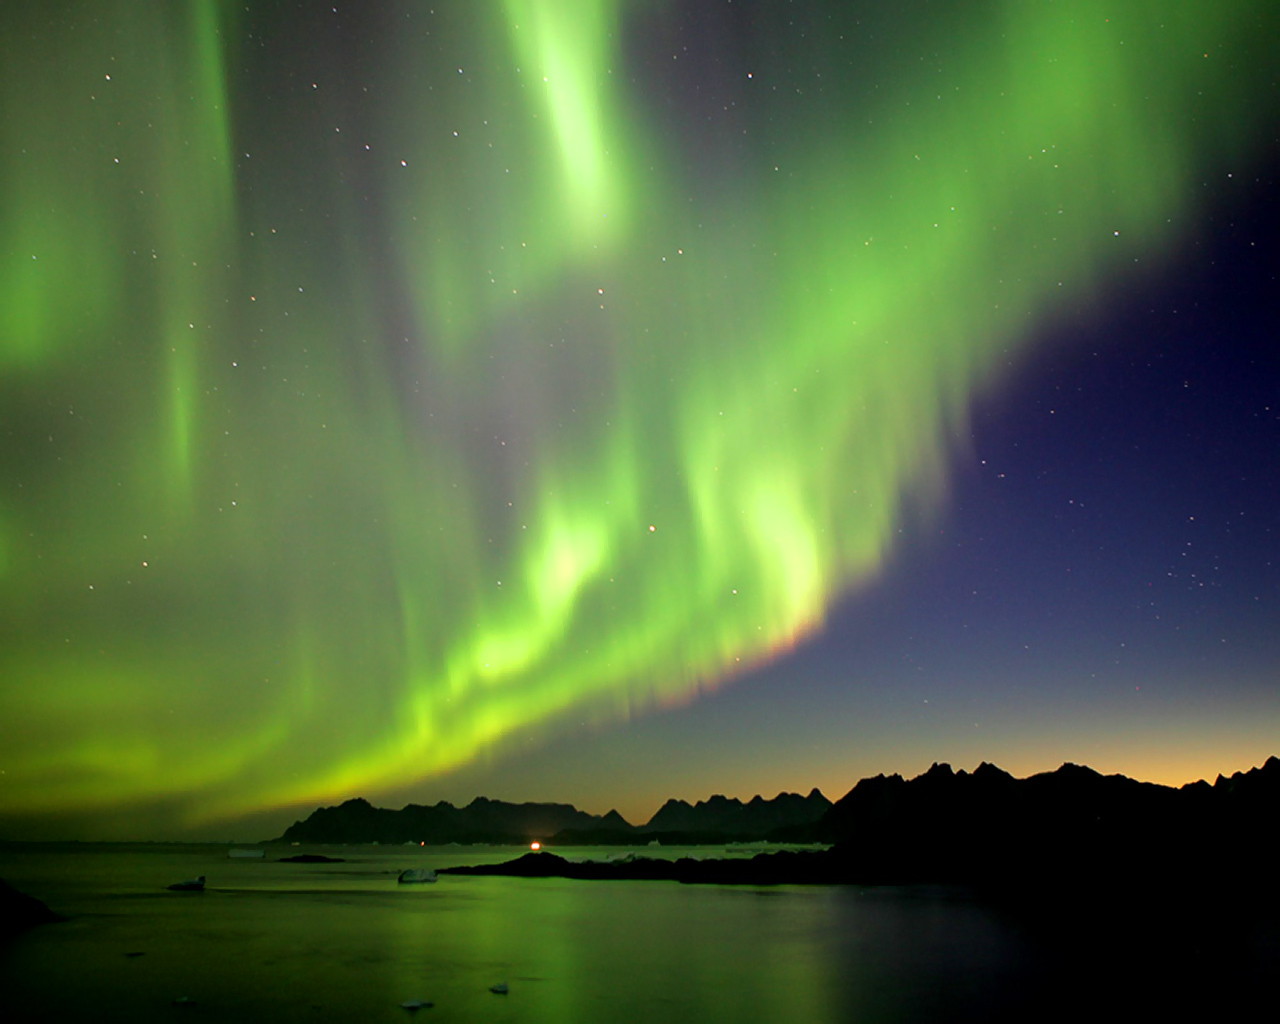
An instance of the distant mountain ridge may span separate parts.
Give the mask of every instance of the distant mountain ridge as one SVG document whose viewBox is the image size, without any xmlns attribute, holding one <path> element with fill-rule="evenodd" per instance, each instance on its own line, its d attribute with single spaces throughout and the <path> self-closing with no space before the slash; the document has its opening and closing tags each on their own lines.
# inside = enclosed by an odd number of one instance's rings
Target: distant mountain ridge
<svg viewBox="0 0 1280 1024">
<path fill-rule="evenodd" d="M 630 843 L 657 840 L 695 842 L 763 839 L 779 829 L 807 827 L 818 821 L 833 805 L 815 788 L 806 796 L 785 792 L 768 801 L 758 795 L 748 802 L 717 795 L 693 805 L 671 798 L 644 826 L 634 827 L 615 810 L 595 816 L 564 803 L 510 803 L 479 797 L 461 809 L 445 801 L 429 806 L 411 804 L 399 810 L 378 808 L 359 797 L 335 806 L 316 809 L 309 817 L 290 826 L 276 842 L 332 844 L 490 842 L 497 843 L 548 840 L 564 845 L 575 843 Z"/>
<path fill-rule="evenodd" d="M 806 796 L 790 793 L 782 793 L 770 801 L 758 795 L 746 804 L 737 799 L 716 795 L 692 805 L 683 800 L 669 799 L 646 825 L 640 826 L 641 832 L 718 832 L 730 835 L 746 835 L 764 837 L 776 829 L 817 822 L 833 805 L 816 787 Z"/>
<path fill-rule="evenodd" d="M 1203 780 L 1176 788 L 1098 772 L 1072 763 L 1021 780 L 985 761 L 970 773 L 937 763 L 916 779 L 880 775 L 862 780 L 815 825 L 787 830 L 776 838 L 832 844 L 842 874 L 863 881 L 991 881 L 1036 864 L 1044 871 L 1090 875 L 1121 862 L 1127 852 L 1150 869 L 1152 863 L 1192 865 L 1218 863 L 1226 867 L 1222 852 L 1229 849 L 1232 869 L 1254 877 L 1268 870 L 1280 813 L 1280 759 L 1270 756 L 1262 766 L 1208 783 Z"/>
<path fill-rule="evenodd" d="M 989 835 L 1007 830 L 1015 820 L 1021 828 L 1140 830 L 1175 818 L 1185 820 L 1206 815 L 1236 817 L 1242 812 L 1253 812 L 1259 802 L 1274 801 L 1280 792 L 1280 759 L 1271 756 L 1262 766 L 1225 777 L 1219 774 L 1213 786 L 1202 780 L 1178 788 L 1133 780 L 1121 774 L 1103 775 L 1090 768 L 1067 762 L 1055 770 L 1019 779 L 985 761 L 971 773 L 937 762 L 926 772 L 908 781 L 898 774 L 863 779 L 806 833 L 814 841 L 840 843 L 864 832 L 906 828 L 911 821 L 929 822 L 931 828 L 952 833 L 979 832 Z"/>
<path fill-rule="evenodd" d="M 510 803 L 479 797 L 461 809 L 444 800 L 432 806 L 410 804 L 399 810 L 377 808 L 361 797 L 348 800 L 338 806 L 319 808 L 307 818 L 292 824 L 276 842 L 335 844 L 379 843 L 384 844 L 425 843 L 431 845 L 455 842 L 502 842 L 549 837 L 565 829 L 632 829 L 615 809 L 602 816 L 589 814 L 567 804 L 545 803 Z"/>
<path fill-rule="evenodd" d="M 289 827 L 277 842 L 345 844 L 373 843 L 526 842 L 536 839 L 552 845 L 632 844 L 655 841 L 670 845 L 759 840 L 839 846 L 842 864 L 861 878 L 965 878 L 992 871 L 1010 851 L 1039 847 L 1063 856 L 1104 845 L 1150 848 L 1156 837 L 1182 852 L 1230 836 L 1250 850 L 1269 848 L 1271 823 L 1280 811 L 1280 759 L 1271 756 L 1261 767 L 1176 788 L 1098 772 L 1072 763 L 1021 780 L 985 761 L 970 773 L 939 762 L 912 780 L 896 774 L 864 778 L 834 805 L 816 789 L 807 796 L 784 792 L 770 801 L 757 796 L 747 803 L 718 795 L 692 805 L 683 800 L 669 799 L 645 825 L 634 827 L 616 811 L 594 816 L 567 804 L 514 803 L 478 798 L 462 809 L 443 801 L 433 806 L 409 805 L 399 810 L 377 808 L 362 798 L 333 807 L 321 808 Z"/>
</svg>

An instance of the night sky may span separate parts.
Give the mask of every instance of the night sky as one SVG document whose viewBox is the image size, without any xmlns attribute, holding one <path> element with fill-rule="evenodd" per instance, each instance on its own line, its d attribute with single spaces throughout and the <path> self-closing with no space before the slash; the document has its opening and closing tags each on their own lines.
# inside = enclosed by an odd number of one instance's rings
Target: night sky
<svg viewBox="0 0 1280 1024">
<path fill-rule="evenodd" d="M 1169 784 L 1249 767 L 1280 751 L 1280 327 L 1276 282 L 1280 11 L 1271 2 L 818 2 L 814 0 L 471 0 L 355 3 L 5 3 L 0 38 L 0 837 L 264 837 L 317 806 L 361 795 L 386 805 L 493 798 L 562 801 L 644 822 L 665 798 L 822 790 L 834 800 L 866 774 L 991 761 L 1021 775 L 1073 761 Z"/>
</svg>

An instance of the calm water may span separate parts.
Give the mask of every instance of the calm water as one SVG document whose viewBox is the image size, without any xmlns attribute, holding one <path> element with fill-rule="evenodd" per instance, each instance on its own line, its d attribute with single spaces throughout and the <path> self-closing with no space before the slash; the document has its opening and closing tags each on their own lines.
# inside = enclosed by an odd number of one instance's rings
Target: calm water
<svg viewBox="0 0 1280 1024">
<path fill-rule="evenodd" d="M 718 887 L 658 883 L 442 877 L 434 886 L 398 886 L 400 869 L 501 861 L 519 853 L 511 848 L 313 848 L 348 861 L 329 865 L 278 864 L 271 858 L 303 851 L 271 849 L 266 861 L 228 859 L 226 846 L 76 846 L 0 847 L 0 876 L 72 919 L 34 930 L 0 948 L 0 990 L 19 1020 L 149 1021 L 158 1020 L 609 1022 L 797 1022 L 987 1020 L 1015 1013 L 1034 991 L 1037 969 L 1018 930 L 985 908 L 949 894 L 835 887 Z M 168 893 L 167 883 L 202 874 L 209 879 L 204 894 Z M 414 1015 L 399 1005 L 414 998 L 434 1002 Z M 509 984 L 509 995 L 489 993 L 498 981 Z"/>
</svg>

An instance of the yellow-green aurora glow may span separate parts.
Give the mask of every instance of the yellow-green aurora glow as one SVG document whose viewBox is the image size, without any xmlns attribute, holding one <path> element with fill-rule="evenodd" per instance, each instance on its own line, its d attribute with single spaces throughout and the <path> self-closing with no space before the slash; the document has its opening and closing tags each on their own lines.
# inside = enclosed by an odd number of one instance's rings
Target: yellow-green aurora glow
<svg viewBox="0 0 1280 1024">
<path fill-rule="evenodd" d="M 0 99 L 0 813 L 75 812 L 164 804 L 188 822 L 367 793 L 445 771 L 515 739 L 687 699 L 817 630 L 832 599 L 875 578 L 909 509 L 937 508 L 951 448 L 975 396 L 997 385 L 1035 330 L 1176 246 L 1206 169 L 1242 160 L 1276 111 L 1247 72 L 1269 3 L 977 2 L 904 32 L 892 45 L 853 36 L 854 18 L 800 41 L 764 3 L 756 33 L 720 64 L 726 128 L 671 130 L 665 66 L 631 39 L 654 40 L 678 4 L 614 0 L 499 0 L 391 5 L 357 55 L 310 54 L 279 11 L 229 3 L 100 1 L 6 7 Z M 256 67 L 257 53 L 289 50 L 295 67 Z"/>
</svg>

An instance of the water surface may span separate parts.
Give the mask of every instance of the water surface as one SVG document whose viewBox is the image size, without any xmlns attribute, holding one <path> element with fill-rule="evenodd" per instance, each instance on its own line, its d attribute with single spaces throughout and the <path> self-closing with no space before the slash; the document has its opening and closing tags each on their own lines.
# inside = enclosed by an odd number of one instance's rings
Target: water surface
<svg viewBox="0 0 1280 1024">
<path fill-rule="evenodd" d="M 525 1021 L 680 1022 L 890 1022 L 994 1019 L 1018 1014 L 1037 985 L 1040 970 L 1020 929 L 991 910 L 954 892 L 815 886 L 752 887 L 446 876 L 430 886 L 397 884 L 400 869 L 501 861 L 521 852 L 510 847 L 349 847 L 271 848 L 265 861 L 228 859 L 226 846 L 50 844 L 0 847 L 0 876 L 71 918 L 65 923 L 38 928 L 0 947 L 0 987 L 19 1020 Z M 275 858 L 300 851 L 346 857 L 338 864 L 286 864 Z M 203 874 L 209 879 L 205 893 L 169 893 L 167 883 Z M 662 848 L 638 851 L 669 856 L 727 852 Z M 411 1015 L 400 1003 L 427 999 L 435 1005 Z M 572 857 L 604 855 L 585 850 L 557 850 Z M 489 992 L 500 981 L 510 986 L 506 996 Z"/>
</svg>

